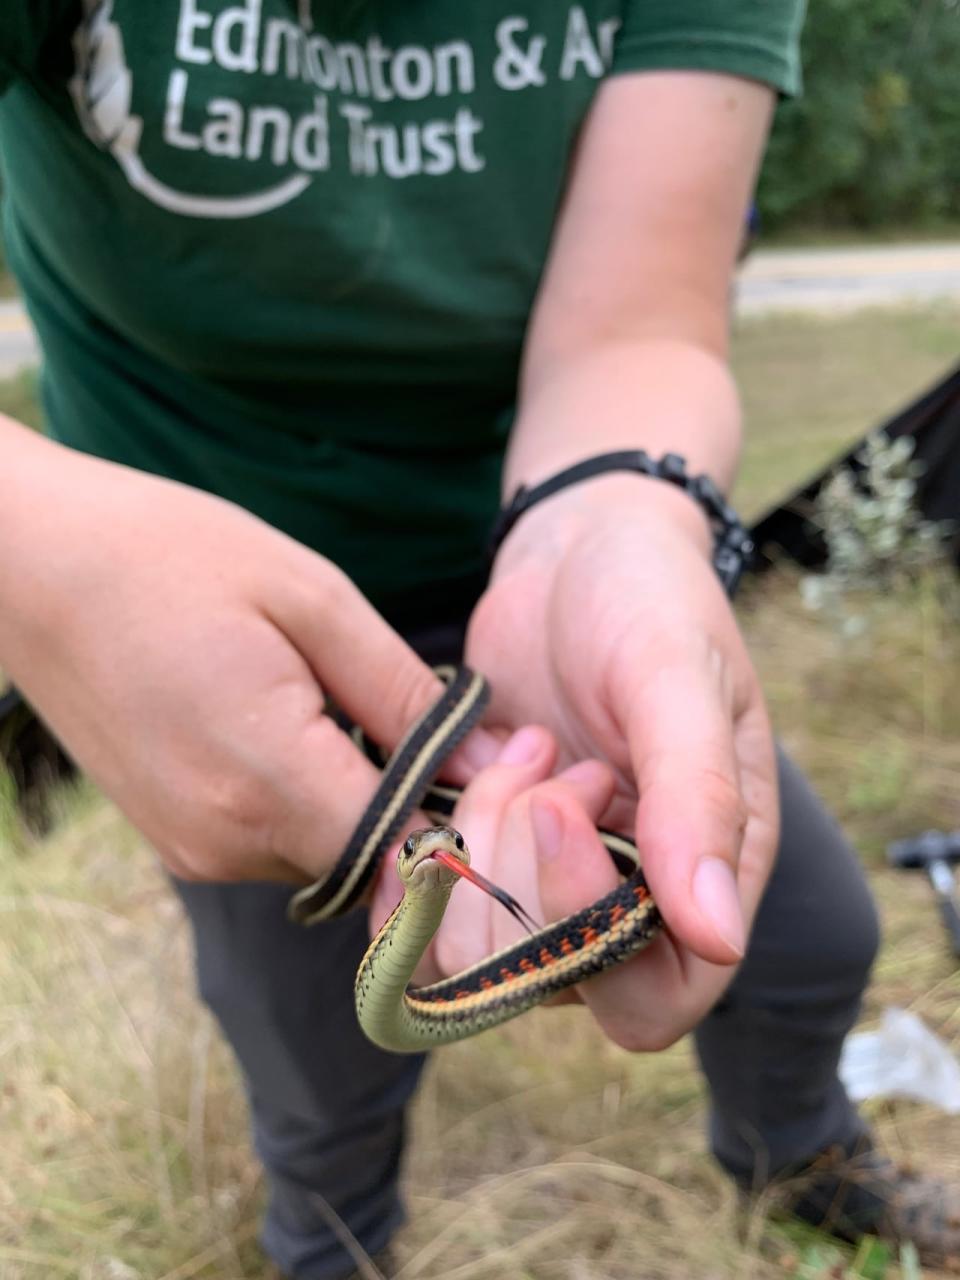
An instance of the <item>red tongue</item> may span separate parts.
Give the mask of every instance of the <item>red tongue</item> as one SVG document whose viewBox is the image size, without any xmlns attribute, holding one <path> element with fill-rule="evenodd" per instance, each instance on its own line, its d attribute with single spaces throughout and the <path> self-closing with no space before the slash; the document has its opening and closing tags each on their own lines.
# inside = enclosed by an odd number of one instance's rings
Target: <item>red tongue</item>
<svg viewBox="0 0 960 1280">
<path fill-rule="evenodd" d="M 540 930 L 542 926 L 532 917 L 512 895 L 446 851 L 436 850 L 428 855 L 458 876 L 465 879 L 495 899 L 530 933 Z"/>
</svg>

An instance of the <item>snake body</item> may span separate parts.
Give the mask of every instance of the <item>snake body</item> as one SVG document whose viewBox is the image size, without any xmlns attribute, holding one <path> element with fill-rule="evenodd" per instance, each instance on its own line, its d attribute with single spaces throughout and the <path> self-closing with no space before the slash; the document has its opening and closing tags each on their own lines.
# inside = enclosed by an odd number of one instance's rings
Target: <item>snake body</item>
<svg viewBox="0 0 960 1280">
<path fill-rule="evenodd" d="M 629 958 L 653 941 L 663 923 L 641 872 L 636 847 L 624 837 L 601 830 L 600 837 L 625 878 L 618 887 L 588 907 L 546 927 L 452 977 L 419 989 L 407 985 L 439 925 L 457 877 L 453 862 L 469 868 L 469 855 L 461 835 L 443 822 L 452 810 L 457 791 L 432 784 L 444 759 L 480 717 L 489 695 L 485 681 L 466 668 L 444 674 L 448 685 L 438 702 L 414 725 L 388 761 L 376 793 L 338 863 L 326 877 L 296 894 L 289 905 L 291 919 L 310 925 L 344 912 L 358 902 L 411 812 L 421 804 L 438 825 L 410 834 L 399 853 L 398 870 L 405 889 L 403 898 L 369 946 L 357 971 L 355 994 L 358 1019 L 369 1040 L 394 1052 L 416 1052 L 469 1037 L 513 1018 L 571 986 Z"/>
<path fill-rule="evenodd" d="M 513 1018 L 563 990 L 621 962 L 647 945 L 660 929 L 659 914 L 639 872 L 596 903 L 541 930 L 452 977 L 423 988 L 407 986 L 442 918 L 457 875 L 435 859 L 437 851 L 469 861 L 466 848 L 456 830 L 443 825 L 411 833 L 398 859 L 398 869 L 405 888 L 404 897 L 371 943 L 358 969 L 355 986 L 356 1009 L 361 1027 L 371 1041 L 396 1052 L 414 1051 L 460 1040 Z"/>
</svg>

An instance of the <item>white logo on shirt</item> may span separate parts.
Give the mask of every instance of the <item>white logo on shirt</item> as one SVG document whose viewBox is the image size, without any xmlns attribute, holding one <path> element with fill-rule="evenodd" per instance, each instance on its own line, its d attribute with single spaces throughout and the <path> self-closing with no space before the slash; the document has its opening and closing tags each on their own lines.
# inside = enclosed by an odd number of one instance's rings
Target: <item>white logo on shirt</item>
<svg viewBox="0 0 960 1280">
<path fill-rule="evenodd" d="M 132 76 L 125 60 L 122 33 L 112 18 L 113 0 L 85 0 L 87 15 L 74 36 L 76 71 L 69 88 L 82 124 L 89 137 L 99 145 L 109 148 L 133 187 L 157 205 L 175 213 L 197 217 L 224 218 L 250 217 L 276 208 L 298 197 L 312 180 L 301 172 L 266 190 L 238 197 L 211 197 L 178 191 L 159 180 L 147 170 L 138 154 L 144 119 L 131 113 Z"/>
<path fill-rule="evenodd" d="M 220 161 L 249 162 L 288 170 L 288 176 L 268 187 L 239 195 L 206 195 L 176 189 L 150 171 L 141 152 L 146 120 L 132 112 L 133 81 L 113 0 L 83 0 L 85 15 L 73 38 L 76 70 L 68 86 L 86 135 L 113 155 L 131 186 L 153 203 L 175 214 L 206 218 L 245 218 L 268 212 L 298 198 L 319 174 L 339 165 L 359 179 L 380 175 L 392 179 L 480 173 L 487 165 L 480 144 L 484 123 L 469 103 L 477 88 L 477 52 L 466 39 L 454 38 L 431 45 L 409 43 L 391 47 L 374 33 L 362 41 L 335 41 L 314 29 L 311 0 L 298 0 L 298 14 L 265 15 L 262 0 L 239 0 L 214 12 L 202 6 L 211 0 L 180 0 L 159 138 L 166 147 Z M 551 42 L 519 14 L 502 18 L 490 33 L 489 68 L 492 86 L 511 95 L 541 90 L 551 80 L 600 79 L 611 61 L 618 20 L 599 21 L 592 29 L 582 5 L 568 9 L 564 39 Z M 436 114 L 398 120 L 396 106 L 383 113 L 381 103 L 437 102 Z M 236 98 L 223 93 L 223 72 L 240 77 L 241 91 Z M 273 101 L 257 101 L 258 90 L 274 84 Z M 203 68 L 217 71 L 217 91 L 212 93 Z M 151 132 L 149 155 L 157 142 Z"/>
</svg>

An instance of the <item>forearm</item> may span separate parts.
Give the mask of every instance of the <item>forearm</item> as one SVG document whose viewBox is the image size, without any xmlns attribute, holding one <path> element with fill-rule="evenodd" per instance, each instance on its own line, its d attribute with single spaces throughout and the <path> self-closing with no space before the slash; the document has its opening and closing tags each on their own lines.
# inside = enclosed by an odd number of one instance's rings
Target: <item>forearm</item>
<svg viewBox="0 0 960 1280">
<path fill-rule="evenodd" d="M 581 458 L 620 448 L 643 448 L 656 457 L 668 451 L 683 454 L 693 472 L 707 472 L 722 489 L 728 489 L 735 475 L 741 439 L 739 398 L 729 368 L 721 356 L 684 339 L 643 337 L 594 343 L 572 358 L 541 361 L 538 367 L 527 374 L 504 473 L 504 490 L 510 493 L 521 483 L 530 484 Z"/>
<path fill-rule="evenodd" d="M 534 482 L 579 459 L 615 448 L 643 448 L 655 456 L 672 451 L 684 455 L 692 472 L 705 472 L 726 491 L 735 474 L 740 440 L 739 400 L 727 365 L 730 284 L 743 223 L 773 105 L 773 95 L 761 85 L 731 77 L 678 72 L 615 78 L 601 90 L 584 130 L 527 337 L 520 391 L 519 412 L 504 474 L 504 492 Z M 654 493 L 671 487 L 632 476 L 632 492 Z M 583 488 L 613 492 L 613 482 L 605 477 Z M 637 127 L 645 120 L 663 121 L 659 129 Z"/>
<path fill-rule="evenodd" d="M 57 447 L 34 431 L 0 412 L 0 452 L 5 476 L 13 482 L 5 487 L 4 501 L 0 506 L 0 538 L 4 538 L 3 551 L 7 549 L 5 540 L 19 524 L 22 505 L 28 495 L 24 485 L 33 474 L 38 464 L 38 460 L 45 452 L 50 453 Z"/>
<path fill-rule="evenodd" d="M 5 494 L 0 509 L 0 663 L 19 679 L 17 667 L 35 667 L 36 647 L 67 629 L 77 598 L 90 590 L 91 579 L 106 581 L 113 565 L 103 539 L 110 531 L 110 503 L 122 475 L 137 475 L 109 461 L 80 452 L 0 414 L 0 456 L 4 464 Z M 145 541 L 154 527 L 142 508 L 143 535 L 139 540 L 145 560 L 150 554 Z"/>
<path fill-rule="evenodd" d="M 0 660 L 9 661 L 8 649 L 14 632 L 19 631 L 22 618 L 31 601 L 32 562 L 36 556 L 44 554 L 39 545 L 41 532 L 59 504 L 52 492 L 55 470 L 61 457 L 66 457 L 67 451 L 10 418 L 0 415 L 0 457 L 3 461 L 5 493 L 0 509 Z"/>
</svg>

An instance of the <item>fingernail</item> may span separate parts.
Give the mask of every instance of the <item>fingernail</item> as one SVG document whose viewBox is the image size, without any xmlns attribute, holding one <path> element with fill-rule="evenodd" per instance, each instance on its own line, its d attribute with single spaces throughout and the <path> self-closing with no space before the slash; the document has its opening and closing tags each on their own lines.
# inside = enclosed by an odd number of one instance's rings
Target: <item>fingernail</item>
<svg viewBox="0 0 960 1280">
<path fill-rule="evenodd" d="M 559 856 L 562 845 L 562 823 L 559 814 L 554 805 L 540 798 L 534 798 L 531 802 L 531 819 L 536 840 L 538 856 L 544 861 L 552 861 Z"/>
<path fill-rule="evenodd" d="M 693 896 L 697 906 L 726 944 L 740 957 L 744 956 L 746 942 L 745 929 L 735 877 L 730 867 L 718 858 L 708 857 L 700 862 L 695 872 L 692 885 Z"/>
<path fill-rule="evenodd" d="M 539 755 L 542 744 L 542 733 L 538 728 L 531 726 L 526 726 L 513 734 L 504 747 L 499 756 L 497 764 L 518 765 L 530 763 Z"/>
</svg>

